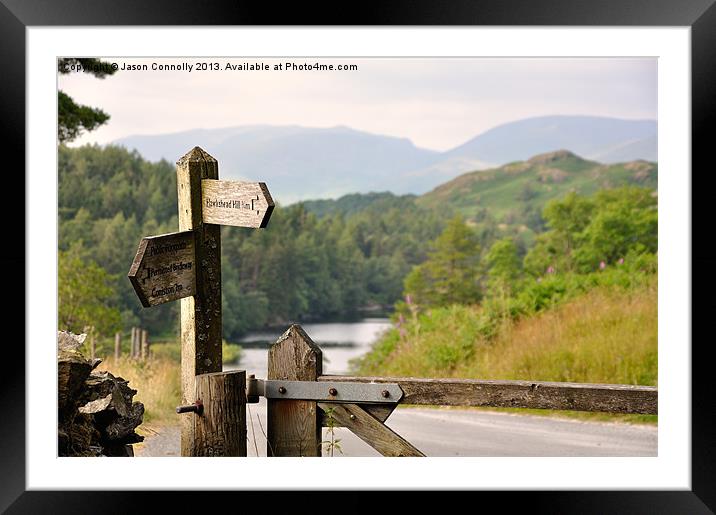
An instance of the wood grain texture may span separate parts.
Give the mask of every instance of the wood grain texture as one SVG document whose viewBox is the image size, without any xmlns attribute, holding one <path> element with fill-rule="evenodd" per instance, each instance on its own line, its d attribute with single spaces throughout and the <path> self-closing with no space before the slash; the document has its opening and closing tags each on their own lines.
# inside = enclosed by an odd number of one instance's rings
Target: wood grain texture
<svg viewBox="0 0 716 515">
<path fill-rule="evenodd" d="M 316 402 L 311 401 L 267 399 L 267 456 L 321 456 L 321 423 Z M 277 380 L 290 380 L 315 381 L 322 372 L 322 352 L 299 325 L 292 325 L 269 349 L 267 378 Z"/>
<path fill-rule="evenodd" d="M 319 377 L 319 381 L 383 382 L 398 383 L 404 392 L 401 404 L 508 407 L 646 414 L 658 414 L 658 391 L 656 387 L 643 386 L 555 382 L 454 379 L 398 378 L 386 377 L 359 377 L 326 375 Z"/>
<path fill-rule="evenodd" d="M 196 272 L 193 231 L 181 231 L 162 235 L 146 237 L 141 240 L 133 262 L 128 273 L 128 277 L 136 293 L 144 307 L 149 307 L 193 295 L 195 291 L 195 270 Z"/>
<path fill-rule="evenodd" d="M 375 404 L 357 404 L 363 409 L 379 421 L 384 422 L 394 410 L 397 404 L 387 404 L 383 405 Z M 323 409 L 319 409 L 319 413 L 321 417 L 321 421 L 323 428 L 328 426 L 327 418 Z M 336 427 L 341 427 L 334 419 L 333 426 Z M 328 403 L 324 403 L 330 407 L 334 404 Z"/>
<path fill-rule="evenodd" d="M 237 456 L 241 457 L 247 455 L 246 412 L 246 375 L 245 371 L 224 372 L 198 375 L 196 379 L 195 398 L 203 402 L 203 411 L 201 415 L 187 413 L 180 416 L 191 419 L 195 425 L 196 445 L 192 448 L 193 456 Z"/>
<path fill-rule="evenodd" d="M 348 428 L 362 440 L 373 447 L 383 456 L 396 457 L 424 457 L 425 455 L 411 444 L 366 411 L 361 406 L 354 404 L 319 403 L 319 407 L 324 411 L 332 409 L 332 416 L 340 426 Z"/>
<path fill-rule="evenodd" d="M 274 203 L 265 183 L 258 183 L 204 179 L 202 183 L 202 214 L 204 223 L 254 228 L 262 228 L 266 227 L 274 207 Z"/>
<path fill-rule="evenodd" d="M 218 162 L 201 148 L 195 147 L 177 162 L 177 182 L 179 227 L 181 231 L 193 230 L 196 268 L 195 278 L 196 284 L 195 295 L 181 299 L 180 313 L 181 325 L 182 404 L 192 404 L 195 400 L 195 375 L 222 371 L 222 322 L 220 253 L 221 249 L 220 226 L 202 223 L 201 184 L 202 179 L 218 179 Z M 191 456 L 195 453 L 194 425 L 190 417 L 182 417 L 181 456 Z"/>
</svg>

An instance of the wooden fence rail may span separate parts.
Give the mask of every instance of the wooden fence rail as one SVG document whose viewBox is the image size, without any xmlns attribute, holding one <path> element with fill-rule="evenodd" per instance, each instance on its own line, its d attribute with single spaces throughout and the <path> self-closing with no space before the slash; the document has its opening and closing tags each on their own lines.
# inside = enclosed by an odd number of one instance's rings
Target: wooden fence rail
<svg viewBox="0 0 716 515">
<path fill-rule="evenodd" d="M 364 377 L 321 375 L 317 381 L 381 383 L 398 383 L 405 394 L 400 404 L 462 406 L 505 407 L 589 411 L 641 414 L 658 414 L 658 391 L 656 387 L 627 385 L 526 381 L 455 379 L 398 378 L 386 377 Z"/>
</svg>

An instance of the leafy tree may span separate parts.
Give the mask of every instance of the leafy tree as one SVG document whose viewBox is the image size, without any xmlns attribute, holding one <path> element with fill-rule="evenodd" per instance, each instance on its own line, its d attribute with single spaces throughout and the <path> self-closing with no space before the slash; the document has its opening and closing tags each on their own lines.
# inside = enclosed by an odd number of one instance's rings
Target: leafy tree
<svg viewBox="0 0 716 515">
<path fill-rule="evenodd" d="M 60 143 L 66 143 L 75 139 L 84 131 L 91 131 L 109 121 L 109 115 L 100 109 L 76 103 L 72 98 L 58 89 L 58 136 Z M 58 60 L 58 72 L 63 75 L 79 69 L 84 73 L 88 73 L 98 78 L 102 79 L 108 75 L 114 74 L 116 70 L 110 63 L 103 62 L 99 59 L 87 58 L 64 58 Z"/>
<path fill-rule="evenodd" d="M 491 295 L 504 297 L 512 295 L 516 289 L 521 273 L 522 264 L 518 253 L 518 249 L 513 240 L 509 238 L 505 238 L 495 242 L 490 249 L 485 257 L 488 269 L 487 275 L 488 279 L 488 288 Z"/>
<path fill-rule="evenodd" d="M 464 304 L 476 302 L 480 299 L 479 270 L 480 246 L 476 235 L 459 216 L 449 221 L 445 229 L 433 243 L 427 259 L 424 263 L 415 267 L 405 279 L 405 292 L 413 297 L 418 305 L 442 306 L 452 304 Z"/>
<path fill-rule="evenodd" d="M 58 305 L 59 329 L 68 330 L 79 333 L 86 327 L 91 326 L 100 334 L 109 334 L 119 327 L 120 316 L 119 309 L 112 307 L 114 292 L 112 286 L 112 277 L 94 261 L 83 258 L 81 245 L 74 245 L 68 251 L 59 251 L 58 264 Z"/>
<path fill-rule="evenodd" d="M 535 275 L 545 274 L 548 270 L 556 270 L 562 272 L 573 271 L 575 267 L 573 254 L 579 235 L 589 223 L 594 210 L 594 202 L 588 198 L 572 192 L 562 199 L 557 199 L 549 201 L 543 210 L 543 216 L 549 230 L 537 236 L 535 245 L 525 258 L 525 268 Z"/>
<path fill-rule="evenodd" d="M 546 206 L 543 215 L 550 229 L 537 237 L 535 246 L 529 251 L 524 260 L 525 268 L 535 275 L 541 275 L 547 272 L 561 272 L 576 271 L 584 273 L 594 270 L 602 264 L 615 263 L 630 253 L 655 253 L 657 249 L 658 222 L 657 201 L 651 189 L 628 186 L 610 190 L 603 190 L 591 197 L 571 194 L 561 200 L 550 201 Z"/>
<path fill-rule="evenodd" d="M 636 187 L 626 187 L 618 190 L 605 190 L 598 193 L 595 200 L 596 211 L 589 224 L 579 235 L 579 246 L 574 253 L 575 261 L 581 271 L 588 272 L 596 269 L 601 263 L 610 264 L 624 258 L 630 253 L 640 254 L 657 252 L 658 223 L 657 200 L 650 190 Z"/>
</svg>

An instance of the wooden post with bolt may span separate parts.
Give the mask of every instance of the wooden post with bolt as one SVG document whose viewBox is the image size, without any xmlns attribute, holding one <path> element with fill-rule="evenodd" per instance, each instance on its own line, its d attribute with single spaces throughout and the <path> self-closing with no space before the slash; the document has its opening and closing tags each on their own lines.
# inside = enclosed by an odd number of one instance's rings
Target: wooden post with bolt
<svg viewBox="0 0 716 515">
<path fill-rule="evenodd" d="M 201 456 L 247 456 L 246 399 L 246 372 L 242 370 L 228 372 L 203 374 L 195 377 L 195 394 L 196 402 L 201 402 L 202 410 L 201 417 L 192 417 L 195 421 L 195 436 L 194 455 Z"/>
</svg>

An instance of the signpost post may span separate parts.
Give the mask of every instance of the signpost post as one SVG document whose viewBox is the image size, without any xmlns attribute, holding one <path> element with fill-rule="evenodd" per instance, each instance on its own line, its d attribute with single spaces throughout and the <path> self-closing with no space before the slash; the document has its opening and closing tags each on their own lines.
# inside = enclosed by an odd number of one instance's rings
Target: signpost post
<svg viewBox="0 0 716 515">
<path fill-rule="evenodd" d="M 221 256 L 220 225 L 259 228 L 266 227 L 275 205 L 265 184 L 218 180 L 218 162 L 198 146 L 177 161 L 177 180 L 179 232 L 142 238 L 128 276 L 143 306 L 148 307 L 181 299 L 181 333 L 182 405 L 195 408 L 177 410 L 188 415 L 182 416 L 181 456 L 246 455 L 245 396 L 242 390 L 237 396 L 244 403 L 226 403 L 227 387 L 206 389 L 206 381 L 197 382 L 197 375 L 212 374 L 211 382 L 245 388 L 245 371 L 242 379 L 232 376 L 230 380 L 216 376 L 222 369 Z M 222 419 L 243 421 L 243 429 L 231 435 L 236 441 L 217 448 L 210 430 L 223 431 L 226 426 Z M 215 392 L 213 399 L 201 399 L 208 391 Z"/>
</svg>

